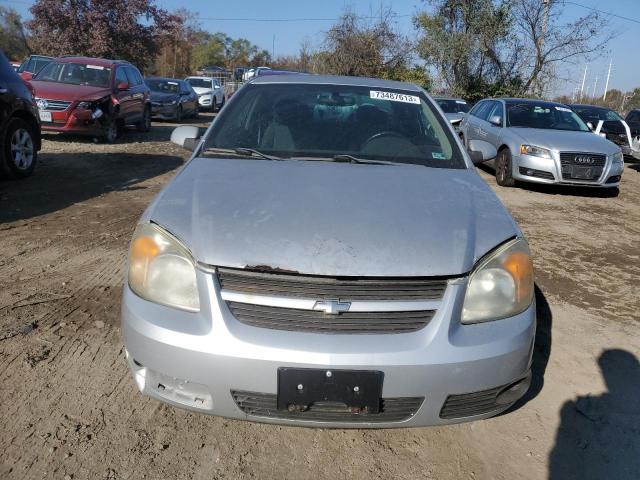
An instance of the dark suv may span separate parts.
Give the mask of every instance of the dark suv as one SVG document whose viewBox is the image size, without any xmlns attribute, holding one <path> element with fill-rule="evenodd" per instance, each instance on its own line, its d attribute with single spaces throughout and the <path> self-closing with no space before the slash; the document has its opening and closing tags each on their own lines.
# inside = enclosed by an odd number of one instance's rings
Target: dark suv
<svg viewBox="0 0 640 480">
<path fill-rule="evenodd" d="M 15 71 L 2 52 L 0 50 L 0 174 L 9 178 L 16 178 L 25 177 L 31 174 L 35 167 L 37 159 L 37 153 L 41 146 L 40 129 L 36 104 L 31 92 L 26 84 Z"/>
<path fill-rule="evenodd" d="M 135 125 L 139 131 L 145 132 L 149 130 L 151 121 L 151 112 L 150 91 L 137 68 L 125 61 L 82 57 L 61 57 L 54 60 L 42 68 L 31 81 L 36 93 L 36 98 L 43 130 L 66 133 L 89 135 L 101 138 L 108 142 L 114 142 L 125 125 Z"/>
</svg>

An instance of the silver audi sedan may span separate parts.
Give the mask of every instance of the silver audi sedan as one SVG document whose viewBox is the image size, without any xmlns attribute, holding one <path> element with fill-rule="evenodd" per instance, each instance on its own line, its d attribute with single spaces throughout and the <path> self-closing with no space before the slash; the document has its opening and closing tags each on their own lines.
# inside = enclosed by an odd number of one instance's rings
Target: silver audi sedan
<svg viewBox="0 0 640 480">
<path fill-rule="evenodd" d="M 512 186 L 518 181 L 612 188 L 619 186 L 624 166 L 622 152 L 619 146 L 593 133 L 581 118 L 565 105 L 540 100 L 524 99 L 486 99 L 477 103 L 461 123 L 460 130 L 464 142 L 468 147 L 470 140 L 475 142 L 475 148 L 482 148 L 488 144 L 499 153 L 488 162 L 494 167 L 497 183 L 503 186 Z"/>
<path fill-rule="evenodd" d="M 534 277 L 529 249 L 520 229 L 489 187 L 477 174 L 471 161 L 485 161 L 486 150 L 467 152 L 427 92 L 412 84 L 361 78 L 304 75 L 260 76 L 237 92 L 203 135 L 195 127 L 181 126 L 172 133 L 173 142 L 195 151 L 189 161 L 148 207 L 133 234 L 122 303 L 123 336 L 130 368 L 140 392 L 171 405 L 213 415 L 271 423 L 325 427 L 402 427 L 446 424 L 485 418 L 506 410 L 528 390 L 535 329 Z"/>
</svg>

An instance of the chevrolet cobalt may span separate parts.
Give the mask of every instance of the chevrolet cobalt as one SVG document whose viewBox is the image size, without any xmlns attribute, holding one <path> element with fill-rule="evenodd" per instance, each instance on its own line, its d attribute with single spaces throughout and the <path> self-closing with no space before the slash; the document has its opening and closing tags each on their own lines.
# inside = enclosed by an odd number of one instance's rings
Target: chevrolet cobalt
<svg viewBox="0 0 640 480">
<path fill-rule="evenodd" d="M 122 304 L 122 322 L 127 361 L 140 392 L 169 404 L 203 413 L 262 422 L 323 427 L 400 427 L 435 425 L 482 419 L 506 410 L 528 390 L 535 328 L 534 280 L 529 248 L 515 222 L 472 165 L 496 154 L 487 143 L 473 141 L 468 154 L 432 99 L 416 85 L 373 79 L 303 75 L 259 76 L 236 93 L 202 137 L 196 127 L 182 126 L 173 131 L 172 141 L 195 151 L 190 160 L 149 206 L 133 233 Z"/>
</svg>

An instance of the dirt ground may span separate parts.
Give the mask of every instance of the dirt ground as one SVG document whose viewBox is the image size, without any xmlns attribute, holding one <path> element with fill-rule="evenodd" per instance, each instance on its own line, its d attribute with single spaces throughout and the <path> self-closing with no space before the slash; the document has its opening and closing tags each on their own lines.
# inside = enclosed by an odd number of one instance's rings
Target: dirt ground
<svg viewBox="0 0 640 480">
<path fill-rule="evenodd" d="M 0 479 L 141 479 L 302 478 L 501 479 L 640 478 L 640 293 L 640 165 L 627 164 L 618 198 L 596 197 L 593 191 L 558 188 L 498 188 L 488 170 L 480 172 L 516 217 L 530 242 L 535 259 L 539 324 L 535 349 L 533 386 L 525 399 L 507 413 L 485 421 L 438 428 L 350 431 L 269 426 L 192 414 L 140 396 L 126 368 L 120 333 L 119 307 L 126 252 L 135 222 L 153 197 L 183 163 L 188 153 L 168 143 L 171 123 L 155 123 L 150 135 L 129 132 L 115 145 L 94 144 L 92 140 L 47 136 L 35 176 L 21 182 L 0 182 Z M 202 115 L 203 126 L 211 119 Z"/>
</svg>

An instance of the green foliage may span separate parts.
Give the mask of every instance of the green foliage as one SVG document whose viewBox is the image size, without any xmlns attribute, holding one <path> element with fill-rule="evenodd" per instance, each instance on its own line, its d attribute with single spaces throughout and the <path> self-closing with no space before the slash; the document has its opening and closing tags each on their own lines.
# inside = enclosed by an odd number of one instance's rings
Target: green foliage
<svg viewBox="0 0 640 480">
<path fill-rule="evenodd" d="M 414 66 L 409 68 L 405 67 L 389 69 L 386 69 L 381 72 L 380 78 L 407 82 L 415 84 L 423 88 L 428 91 L 432 89 L 432 78 L 424 68 L 418 66 Z"/>
<path fill-rule="evenodd" d="M 21 17 L 14 9 L 0 6 L 0 45 L 6 56 L 11 60 L 21 60 L 31 53 L 23 27 L 23 23 Z"/>
</svg>

